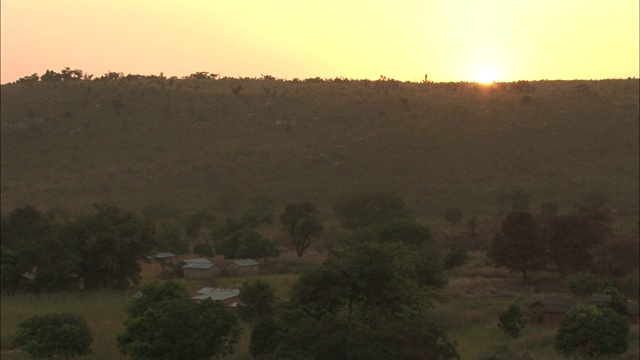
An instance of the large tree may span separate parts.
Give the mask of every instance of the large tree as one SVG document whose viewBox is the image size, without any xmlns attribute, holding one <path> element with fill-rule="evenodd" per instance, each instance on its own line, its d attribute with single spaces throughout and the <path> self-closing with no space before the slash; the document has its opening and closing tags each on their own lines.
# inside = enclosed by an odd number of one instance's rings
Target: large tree
<svg viewBox="0 0 640 360">
<path fill-rule="evenodd" d="M 521 272 L 526 282 L 529 274 L 543 268 L 546 262 L 546 248 L 539 236 L 538 227 L 535 219 L 533 215 L 527 212 L 521 211 L 515 211 L 507 215 L 502 223 L 500 232 L 496 234 L 490 245 L 489 252 L 489 257 L 494 263 L 496 267 L 504 267 L 514 272 Z"/>
<path fill-rule="evenodd" d="M 629 324 L 627 319 L 608 307 L 598 308 L 594 306 L 587 306 L 579 305 L 567 313 L 563 319 L 557 332 L 555 342 L 555 348 L 564 355 L 587 358 L 597 358 L 603 355 L 626 353 L 628 345 Z"/>
<path fill-rule="evenodd" d="M 323 230 L 323 225 L 317 216 L 318 212 L 316 207 L 313 203 L 306 201 L 301 202 L 287 205 L 284 211 L 280 216 L 281 223 L 286 233 L 290 238 L 295 247 L 296 252 L 299 257 L 303 255 L 304 251 L 310 246 L 312 239 L 320 234 Z"/>
<path fill-rule="evenodd" d="M 332 256 L 319 268 L 304 273 L 293 287 L 290 301 L 284 304 L 276 325 L 278 337 L 274 339 L 268 331 L 259 331 L 252 339 L 252 343 L 259 344 L 261 354 L 271 350 L 275 358 L 292 359 L 387 359 L 391 353 L 394 359 L 445 359 L 458 358 L 454 345 L 448 340 L 445 334 L 426 320 L 424 310 L 429 307 L 427 288 L 419 285 L 414 264 L 410 261 L 413 251 L 400 243 L 381 243 L 374 240 L 350 245 L 334 251 Z M 263 324 L 273 332 L 274 323 Z"/>
<path fill-rule="evenodd" d="M 223 255 L 226 259 L 247 258 L 263 258 L 279 255 L 274 243 L 257 232 L 249 229 L 244 229 L 236 231 L 228 236 L 224 236 L 215 243 L 216 252 Z"/>
<path fill-rule="evenodd" d="M 240 332 L 236 316 L 225 308 L 222 302 L 208 299 L 200 303 L 191 300 L 183 286 L 172 281 L 150 283 L 141 288 L 139 297 L 133 299 L 127 310 L 128 316 L 124 323 L 126 331 L 117 337 L 119 351 L 136 359 L 162 359 L 167 360 L 182 359 L 205 360 L 217 355 L 225 355 L 231 353 L 238 340 Z"/>
<path fill-rule="evenodd" d="M 140 267 L 138 260 L 142 259 L 154 249 L 155 245 L 153 226 L 151 222 L 139 220 L 133 213 L 126 211 L 112 205 L 102 204 L 95 206 L 95 213 L 78 218 L 74 224 L 75 237 L 82 256 L 81 274 L 85 281 L 85 288 L 126 287 L 131 283 L 136 284 L 140 281 Z"/>
<path fill-rule="evenodd" d="M 612 230 L 610 216 L 603 210 L 593 210 L 567 214 L 544 217 L 541 224 L 541 240 L 545 242 L 548 248 L 551 259 L 556 266 L 558 271 L 562 276 L 581 271 L 590 271 L 595 267 L 591 250 L 604 243 Z"/>
<path fill-rule="evenodd" d="M 273 288 L 270 284 L 263 280 L 258 279 L 253 281 L 246 281 L 240 290 L 239 298 L 240 302 L 238 306 L 238 314 L 240 318 L 251 323 L 256 323 L 263 319 L 273 317 L 276 311 L 277 299 Z"/>
</svg>

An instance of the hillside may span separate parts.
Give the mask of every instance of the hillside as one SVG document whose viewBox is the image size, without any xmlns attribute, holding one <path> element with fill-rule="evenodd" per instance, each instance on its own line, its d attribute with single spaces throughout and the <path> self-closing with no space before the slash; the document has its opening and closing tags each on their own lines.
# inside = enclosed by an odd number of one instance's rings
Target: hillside
<svg viewBox="0 0 640 360">
<path fill-rule="evenodd" d="M 135 80 L 87 81 L 1 85 L 1 212 L 31 203 L 42 209 L 58 205 L 77 211 L 104 200 L 135 211 L 157 203 L 172 204 L 185 210 L 216 209 L 222 198 L 243 200 L 256 195 L 269 195 L 280 209 L 288 202 L 306 199 L 318 203 L 325 217 L 331 215 L 331 205 L 339 196 L 360 191 L 390 190 L 402 196 L 416 216 L 426 219 L 440 218 L 444 208 L 459 207 L 465 216 L 497 214 L 503 194 L 520 188 L 532 195 L 532 211 L 544 201 L 556 201 L 562 210 L 568 210 L 581 193 L 598 191 L 607 195 L 614 214 L 637 221 L 639 189 L 639 80 L 547 81 L 485 85 L 469 83 L 403 83 L 392 81 L 287 81 L 250 79 L 182 80 L 147 78 Z"/>
</svg>

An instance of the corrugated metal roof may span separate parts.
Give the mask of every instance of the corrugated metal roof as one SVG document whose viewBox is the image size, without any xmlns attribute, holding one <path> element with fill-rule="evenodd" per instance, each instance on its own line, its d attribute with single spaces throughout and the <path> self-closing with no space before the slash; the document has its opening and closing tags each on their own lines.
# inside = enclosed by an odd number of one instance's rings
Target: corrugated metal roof
<svg viewBox="0 0 640 360">
<path fill-rule="evenodd" d="M 203 288 L 197 293 L 199 294 L 190 298 L 196 300 L 202 300 L 209 299 L 222 301 L 233 298 L 239 296 L 240 290 L 238 289 L 220 289 L 218 288 L 214 289 L 208 288 Z M 212 289 L 206 293 L 206 289 Z"/>
<path fill-rule="evenodd" d="M 183 261 L 187 263 L 181 267 L 184 269 L 209 269 L 216 265 L 212 262 L 209 260 L 205 258 L 198 258 L 196 259 L 187 259 Z"/>
<path fill-rule="evenodd" d="M 260 264 L 254 260 L 250 259 L 237 259 L 239 260 L 234 260 L 233 263 L 240 267 L 255 266 Z"/>
<path fill-rule="evenodd" d="M 164 259 L 176 257 L 176 255 L 171 252 L 162 252 L 151 255 L 147 255 L 146 258 L 151 259 Z"/>
</svg>

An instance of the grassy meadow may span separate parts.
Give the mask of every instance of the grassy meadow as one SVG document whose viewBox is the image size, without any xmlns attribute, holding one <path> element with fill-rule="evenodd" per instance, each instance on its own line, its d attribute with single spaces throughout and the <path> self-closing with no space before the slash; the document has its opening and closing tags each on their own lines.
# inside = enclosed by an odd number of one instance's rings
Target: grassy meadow
<svg viewBox="0 0 640 360">
<path fill-rule="evenodd" d="M 467 218 L 503 216 L 506 194 L 520 188 L 531 195 L 532 211 L 545 201 L 556 201 L 563 212 L 569 210 L 582 193 L 601 192 L 625 229 L 637 228 L 640 159 L 638 154 L 639 80 L 553 81 L 483 85 L 472 83 L 404 83 L 393 81 L 288 81 L 247 79 L 193 80 L 143 79 L 139 80 L 93 81 L 1 85 L 1 208 L 3 213 L 29 203 L 41 209 L 64 207 L 74 213 L 86 211 L 93 203 L 107 201 L 134 212 L 155 204 L 168 204 L 185 212 L 202 209 L 233 214 L 251 196 L 266 195 L 275 201 L 279 212 L 288 203 L 305 199 L 317 203 L 326 221 L 331 221 L 331 206 L 337 198 L 361 191 L 393 191 L 403 197 L 415 216 L 428 223 L 438 223 L 445 208 L 458 207 Z"/>
</svg>

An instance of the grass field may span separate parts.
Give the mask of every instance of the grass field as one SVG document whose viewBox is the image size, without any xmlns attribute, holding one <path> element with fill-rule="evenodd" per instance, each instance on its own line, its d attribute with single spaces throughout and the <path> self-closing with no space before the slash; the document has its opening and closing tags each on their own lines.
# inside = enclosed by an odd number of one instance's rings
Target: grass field
<svg viewBox="0 0 640 360">
<path fill-rule="evenodd" d="M 75 213 L 85 211 L 95 202 L 108 201 L 134 212 L 160 202 L 188 211 L 203 209 L 220 212 L 221 199 L 233 199 L 237 206 L 223 210 L 232 214 L 251 196 L 266 195 L 274 200 L 279 211 L 288 203 L 307 199 L 318 204 L 325 220 L 331 220 L 331 204 L 339 197 L 362 191 L 392 190 L 404 198 L 414 215 L 427 223 L 438 221 L 446 208 L 457 206 L 468 220 L 474 215 L 491 218 L 503 215 L 505 194 L 520 188 L 531 195 L 533 212 L 541 202 L 556 201 L 567 212 L 582 192 L 603 192 L 623 231 L 637 228 L 640 159 L 638 153 L 639 83 L 637 79 L 590 81 L 532 81 L 525 92 L 515 82 L 485 86 L 472 83 L 413 83 L 357 81 L 292 82 L 246 79 L 199 81 L 157 79 L 128 81 L 13 84 L 1 86 L 1 208 L 3 213 L 30 203 L 44 210 L 57 205 Z M 237 96 L 230 90 L 238 85 L 243 89 Z"/>
</svg>

